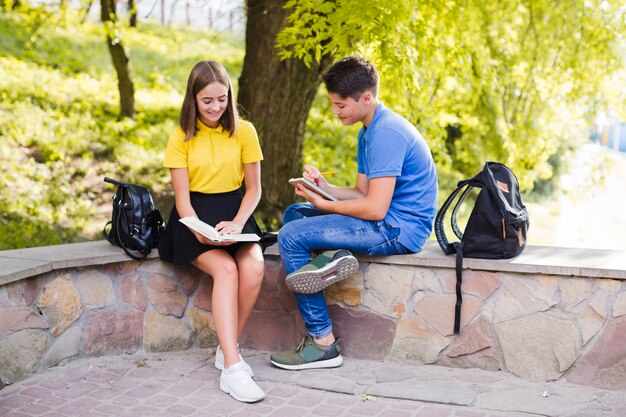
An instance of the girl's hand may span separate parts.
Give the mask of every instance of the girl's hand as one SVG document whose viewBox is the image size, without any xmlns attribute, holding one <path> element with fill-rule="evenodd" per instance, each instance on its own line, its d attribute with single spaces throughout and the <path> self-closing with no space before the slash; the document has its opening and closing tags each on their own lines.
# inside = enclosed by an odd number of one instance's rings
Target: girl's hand
<svg viewBox="0 0 626 417">
<path fill-rule="evenodd" d="M 238 234 L 242 232 L 244 225 L 233 221 L 222 221 L 215 226 L 215 227 L 221 235 L 232 234 Z"/>
</svg>

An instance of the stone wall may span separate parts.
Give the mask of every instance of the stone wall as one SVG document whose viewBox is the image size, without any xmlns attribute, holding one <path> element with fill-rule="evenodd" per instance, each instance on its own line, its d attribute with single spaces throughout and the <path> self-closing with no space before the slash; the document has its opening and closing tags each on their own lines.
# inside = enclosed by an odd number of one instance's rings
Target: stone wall
<svg viewBox="0 0 626 417">
<path fill-rule="evenodd" d="M 361 258 L 358 274 L 325 290 L 337 334 L 342 337 L 346 357 L 507 371 L 531 380 L 556 380 L 564 377 L 570 382 L 612 389 L 626 389 L 626 257 L 624 252 L 594 251 L 557 248 L 529 248 L 515 260 L 492 261 L 466 259 L 463 286 L 462 328 L 459 335 L 453 335 L 455 277 L 453 257 L 445 257 L 433 242 L 420 255 Z M 117 354 L 124 352 L 181 350 L 191 347 L 215 347 L 217 340 L 211 313 L 212 279 L 191 267 L 174 267 L 158 260 L 155 254 L 143 262 L 132 261 L 105 241 L 0 252 L 0 360 L 1 384 L 11 384 L 34 372 L 78 357 Z M 291 292 L 284 285 L 284 272 L 274 247 L 266 252 L 266 273 L 261 293 L 240 344 L 251 348 L 270 351 L 293 347 L 305 332 Z"/>
</svg>

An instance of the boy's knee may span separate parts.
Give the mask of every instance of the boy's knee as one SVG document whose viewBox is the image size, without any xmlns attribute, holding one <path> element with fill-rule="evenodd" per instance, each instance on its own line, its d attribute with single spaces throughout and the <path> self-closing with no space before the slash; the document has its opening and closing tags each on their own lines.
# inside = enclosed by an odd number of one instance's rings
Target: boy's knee
<svg viewBox="0 0 626 417">
<path fill-rule="evenodd" d="M 283 223 L 284 225 L 292 221 L 303 217 L 302 216 L 298 211 L 298 209 L 299 203 L 294 203 L 296 204 L 292 204 L 286 208 L 283 214 Z"/>
</svg>

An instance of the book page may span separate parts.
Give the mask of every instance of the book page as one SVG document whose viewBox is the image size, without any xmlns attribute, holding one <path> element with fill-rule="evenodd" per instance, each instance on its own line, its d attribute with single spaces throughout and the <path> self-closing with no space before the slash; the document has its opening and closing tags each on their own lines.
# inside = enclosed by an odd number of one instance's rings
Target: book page
<svg viewBox="0 0 626 417">
<path fill-rule="evenodd" d="M 328 200 L 337 201 L 337 198 L 333 196 L 333 195 L 322 189 L 315 184 L 304 177 L 298 178 L 292 178 L 288 180 L 290 184 L 294 185 L 299 183 L 305 185 L 309 189 L 317 193 Z"/>
<path fill-rule="evenodd" d="M 196 217 L 182 217 L 179 221 L 194 230 L 213 241 L 217 242 L 228 241 L 259 241 L 260 237 L 257 235 L 252 233 L 220 235 L 216 229 L 210 225 L 202 221 Z"/>
</svg>

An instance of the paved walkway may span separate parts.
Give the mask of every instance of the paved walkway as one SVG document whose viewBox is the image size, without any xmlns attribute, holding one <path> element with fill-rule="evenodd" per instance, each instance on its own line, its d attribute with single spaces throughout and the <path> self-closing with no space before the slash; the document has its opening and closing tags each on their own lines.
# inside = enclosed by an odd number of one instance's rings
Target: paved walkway
<svg viewBox="0 0 626 417">
<path fill-rule="evenodd" d="M 563 383 L 531 383 L 503 373 L 429 366 L 411 366 L 347 358 L 341 368 L 329 370 L 283 371 L 269 365 L 267 352 L 247 351 L 242 352 L 255 371 L 255 378 L 268 396 L 256 405 L 239 403 L 220 391 L 218 385 L 219 371 L 214 368 L 212 352 L 206 349 L 163 353 L 146 353 L 77 360 L 48 370 L 0 390 L 0 417 L 53 417 L 57 416 L 108 417 L 166 417 L 190 416 L 195 417 L 241 417 L 254 416 L 291 417 L 309 416 L 454 417 L 562 416 L 573 417 L 626 416 L 626 392 L 602 390 Z"/>
</svg>

